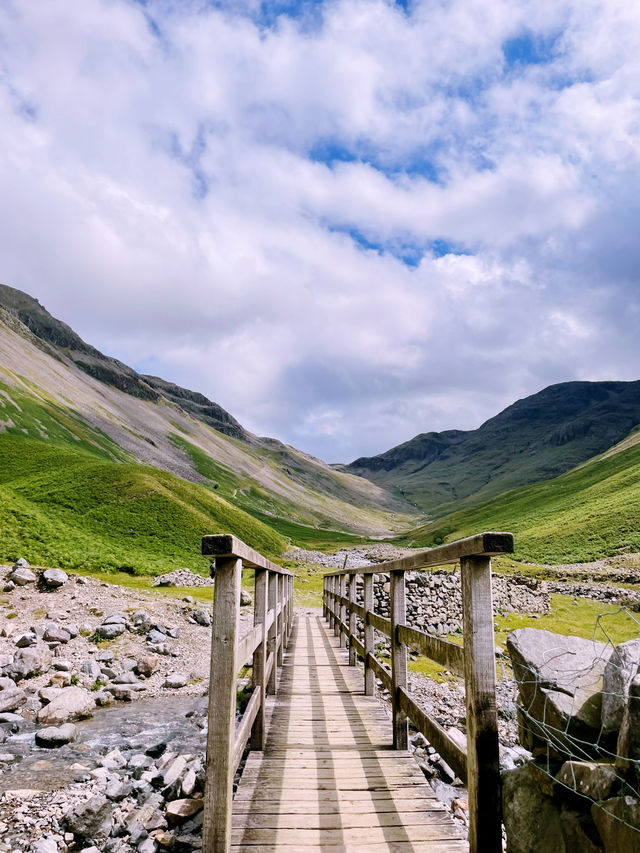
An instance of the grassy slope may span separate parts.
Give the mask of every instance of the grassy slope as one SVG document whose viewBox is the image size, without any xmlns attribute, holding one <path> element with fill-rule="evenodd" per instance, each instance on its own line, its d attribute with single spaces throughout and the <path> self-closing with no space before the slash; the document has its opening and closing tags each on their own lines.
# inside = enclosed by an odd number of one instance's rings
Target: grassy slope
<svg viewBox="0 0 640 853">
<path fill-rule="evenodd" d="M 584 562 L 619 553 L 640 550 L 640 444 L 627 441 L 621 443 L 617 452 L 609 452 L 557 478 L 508 492 L 478 506 L 457 512 L 417 528 L 407 541 L 428 546 L 457 539 L 482 530 L 511 530 L 516 536 L 516 559 L 548 563 Z"/>
<path fill-rule="evenodd" d="M 155 573 L 185 566 L 202 569 L 207 563 L 199 554 L 201 536 L 208 533 L 231 532 L 263 553 L 274 556 L 281 552 L 286 544 L 284 539 L 268 527 L 214 494 L 208 489 L 147 466 L 116 463 L 84 450 L 67 448 L 14 435 L 0 435 L 0 561 L 8 562 L 23 555 L 32 563 L 70 568 L 130 569 L 137 573 Z"/>
</svg>

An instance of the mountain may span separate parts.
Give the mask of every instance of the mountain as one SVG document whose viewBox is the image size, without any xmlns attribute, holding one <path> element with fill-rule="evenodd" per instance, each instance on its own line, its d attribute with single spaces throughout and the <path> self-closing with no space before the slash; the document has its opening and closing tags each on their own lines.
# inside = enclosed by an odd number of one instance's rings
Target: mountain
<svg viewBox="0 0 640 853">
<path fill-rule="evenodd" d="M 20 556 L 20 544 L 41 542 L 40 527 L 58 519 L 62 538 L 76 543 L 65 566 L 82 557 L 92 537 L 111 536 L 105 547 L 113 557 L 109 566 L 130 565 L 135 569 L 151 570 L 155 543 L 160 535 L 157 519 L 181 517 L 183 525 L 175 540 L 193 542 L 188 550 L 178 548 L 170 560 L 186 560 L 188 554 L 197 555 L 199 536 L 228 526 L 260 549 L 274 555 L 285 549 L 285 535 L 302 544 L 388 536 L 405 528 L 418 517 L 414 509 L 366 479 L 334 470 L 323 462 L 278 441 L 251 435 L 224 409 L 202 395 L 156 377 L 145 376 L 85 343 L 69 326 L 51 316 L 37 300 L 13 288 L 1 286 L 0 299 L 0 457 L 12 457 L 11 478 L 0 477 L 0 519 L 13 518 L 0 543 L 0 562 Z M 110 485 L 105 506 L 98 512 L 89 494 L 98 488 L 97 463 L 102 476 Z M 70 515 L 66 509 L 76 501 L 69 496 L 71 470 L 75 471 L 75 489 L 87 503 L 87 511 Z M 46 460 L 47 482 L 41 482 L 29 459 Z M 94 512 L 103 526 L 79 529 Z M 169 544 L 159 550 L 169 556 Z M 144 529 L 149 512 L 149 531 Z"/>
<path fill-rule="evenodd" d="M 510 406 L 475 430 L 424 433 L 380 455 L 360 458 L 338 469 L 364 477 L 379 485 L 392 489 L 429 515 L 439 517 L 458 509 L 479 503 L 514 488 L 556 477 L 606 450 L 622 440 L 640 423 L 640 381 L 628 382 L 568 382 L 551 386 Z"/>
<path fill-rule="evenodd" d="M 484 503 L 444 516 L 412 530 L 405 544 L 425 547 L 464 537 L 481 530 L 509 530 L 515 534 L 515 559 L 553 564 L 587 562 L 607 557 L 640 552 L 640 429 L 635 429 L 624 440 L 600 455 L 558 477 L 506 492 Z"/>
</svg>

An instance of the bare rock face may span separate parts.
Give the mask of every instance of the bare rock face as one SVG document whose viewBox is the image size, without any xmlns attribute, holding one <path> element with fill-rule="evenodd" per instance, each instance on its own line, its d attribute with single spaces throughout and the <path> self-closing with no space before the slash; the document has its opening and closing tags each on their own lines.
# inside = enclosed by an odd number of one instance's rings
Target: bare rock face
<svg viewBox="0 0 640 853">
<path fill-rule="evenodd" d="M 519 690 L 521 707 L 530 732 L 544 741 L 550 739 L 557 752 L 573 755 L 573 739 L 579 739 L 595 745 L 601 732 L 602 696 L 604 671 L 612 652 L 611 646 L 575 637 L 567 637 L 544 630 L 524 628 L 512 632 L 506 640 Z"/>
<path fill-rule="evenodd" d="M 38 721 L 43 724 L 55 726 L 68 721 L 84 718 L 91 715 L 96 706 L 93 698 L 89 691 L 80 687 L 72 686 L 61 689 L 56 697 L 38 713 Z"/>
<path fill-rule="evenodd" d="M 602 709 L 602 725 L 605 732 L 611 732 L 618 731 L 622 723 L 623 716 L 628 700 L 630 683 L 638 673 L 640 665 L 640 639 L 634 639 L 617 646 L 611 654 L 604 671 Z"/>
</svg>

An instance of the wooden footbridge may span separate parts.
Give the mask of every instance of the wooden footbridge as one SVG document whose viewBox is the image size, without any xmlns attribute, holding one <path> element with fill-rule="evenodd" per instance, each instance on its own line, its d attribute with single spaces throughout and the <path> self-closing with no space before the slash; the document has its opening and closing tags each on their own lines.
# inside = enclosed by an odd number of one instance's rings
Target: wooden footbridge
<svg viewBox="0 0 640 853">
<path fill-rule="evenodd" d="M 312 611 L 293 612 L 293 576 L 228 534 L 203 538 L 203 554 L 216 558 L 203 837 L 203 853 L 260 853 L 326 850 L 330 853 L 364 853 L 368 851 L 422 851 L 432 853 L 500 853 L 502 846 L 490 556 L 513 551 L 513 536 L 505 533 L 486 533 L 377 566 L 325 574 L 322 616 Z M 460 561 L 462 579 L 464 648 L 405 625 L 405 571 L 419 571 Z M 407 648 L 414 649 L 464 677 L 466 692 L 466 750 L 412 700 L 407 683 Z M 467 784 L 469 804 L 469 839 L 435 795 L 408 749 L 409 720 Z M 244 637 L 238 636 L 242 567 L 255 571 L 254 626 Z M 375 613 L 373 603 L 373 573 L 390 575 L 390 619 Z M 238 722 L 236 713 L 238 671 L 247 664 L 252 666 L 253 693 Z M 375 655 L 376 635 L 389 641 L 391 668 Z M 375 694 L 378 681 L 391 695 L 391 718 Z M 237 772 L 244 757 L 244 766 L 237 782 Z"/>
</svg>

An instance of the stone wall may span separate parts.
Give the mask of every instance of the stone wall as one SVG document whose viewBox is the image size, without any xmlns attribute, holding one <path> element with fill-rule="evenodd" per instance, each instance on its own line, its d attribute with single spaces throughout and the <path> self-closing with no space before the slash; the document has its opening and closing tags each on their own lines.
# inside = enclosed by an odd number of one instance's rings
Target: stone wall
<svg viewBox="0 0 640 853">
<path fill-rule="evenodd" d="M 406 573 L 407 623 L 431 634 L 444 635 L 462 631 L 462 600 L 460 571 L 441 571 Z M 507 612 L 544 614 L 549 612 L 549 595 L 545 582 L 521 577 L 494 575 L 492 579 L 494 613 Z M 374 609 L 380 615 L 389 617 L 389 575 L 374 575 Z M 357 599 L 362 604 L 362 580 L 358 578 Z"/>
</svg>

